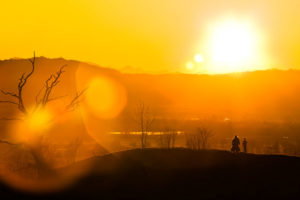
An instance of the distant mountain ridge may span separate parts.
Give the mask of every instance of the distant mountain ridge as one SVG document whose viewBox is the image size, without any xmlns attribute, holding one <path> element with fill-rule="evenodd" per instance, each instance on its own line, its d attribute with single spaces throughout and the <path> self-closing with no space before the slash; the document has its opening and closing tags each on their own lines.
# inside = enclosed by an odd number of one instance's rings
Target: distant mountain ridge
<svg viewBox="0 0 300 200">
<path fill-rule="evenodd" d="M 212 75 L 200 74 L 183 74 L 179 73 L 167 74 L 128 74 L 120 72 L 116 70 L 73 60 L 66 60 L 62 58 L 50 59 L 43 57 L 37 58 L 36 74 L 29 83 L 28 87 L 32 93 L 36 92 L 50 74 L 55 73 L 59 67 L 65 64 L 68 66 L 62 80 L 62 84 L 57 88 L 56 95 L 68 94 L 76 91 L 76 74 L 79 68 L 89 72 L 96 76 L 109 76 L 116 80 L 124 86 L 128 95 L 128 103 L 123 113 L 125 116 L 136 103 L 140 99 L 142 99 L 161 115 L 164 113 L 169 116 L 196 117 L 209 117 L 216 116 L 220 118 L 246 119 L 265 120 L 289 120 L 300 121 L 300 70 L 272 70 L 225 74 Z M 6 89 L 12 91 L 16 89 L 16 84 L 22 73 L 30 70 L 30 63 L 25 59 L 12 59 L 0 61 L 0 88 Z"/>
</svg>

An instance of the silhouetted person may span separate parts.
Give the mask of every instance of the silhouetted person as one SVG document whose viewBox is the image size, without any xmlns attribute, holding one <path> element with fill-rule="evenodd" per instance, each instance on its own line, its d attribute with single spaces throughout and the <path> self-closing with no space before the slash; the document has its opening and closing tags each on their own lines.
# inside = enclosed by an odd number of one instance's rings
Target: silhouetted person
<svg viewBox="0 0 300 200">
<path fill-rule="evenodd" d="M 247 138 L 244 138 L 243 143 L 243 148 L 245 153 L 247 153 L 247 143 L 248 143 L 246 139 Z"/>
<path fill-rule="evenodd" d="M 236 153 L 240 152 L 240 146 L 239 148 L 240 142 L 240 141 L 238 137 L 236 135 L 232 141 L 232 147 L 231 151 Z"/>
</svg>

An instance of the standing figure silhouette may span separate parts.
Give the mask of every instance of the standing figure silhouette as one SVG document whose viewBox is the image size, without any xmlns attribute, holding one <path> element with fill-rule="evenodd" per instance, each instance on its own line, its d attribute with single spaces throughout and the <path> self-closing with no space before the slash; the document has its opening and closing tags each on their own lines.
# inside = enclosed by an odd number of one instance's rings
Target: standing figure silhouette
<svg viewBox="0 0 300 200">
<path fill-rule="evenodd" d="M 240 146 L 239 148 L 240 142 L 240 141 L 238 137 L 236 135 L 232 141 L 232 146 L 231 151 L 235 153 L 241 152 L 240 151 Z"/>
</svg>

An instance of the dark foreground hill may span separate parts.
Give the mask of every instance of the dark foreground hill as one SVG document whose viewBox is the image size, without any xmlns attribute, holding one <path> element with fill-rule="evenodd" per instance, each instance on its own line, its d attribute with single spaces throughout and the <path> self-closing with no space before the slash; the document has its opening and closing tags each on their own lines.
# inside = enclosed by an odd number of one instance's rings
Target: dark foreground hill
<svg viewBox="0 0 300 200">
<path fill-rule="evenodd" d="M 195 151 L 183 149 L 168 150 L 152 149 L 145 150 L 132 150 L 89 159 L 75 164 L 63 170 L 68 171 L 78 167 L 83 167 L 92 161 L 94 164 L 89 175 L 82 178 L 68 189 L 55 194 L 51 194 L 39 196 L 34 196 L 26 195 L 2 188 L 0 192 L 1 197 L 15 197 L 19 199 L 31 198 L 72 199 L 298 199 L 300 192 L 300 158 L 294 157 L 267 155 L 239 154 L 235 155 L 228 152 L 211 150 L 203 151 Z"/>
</svg>

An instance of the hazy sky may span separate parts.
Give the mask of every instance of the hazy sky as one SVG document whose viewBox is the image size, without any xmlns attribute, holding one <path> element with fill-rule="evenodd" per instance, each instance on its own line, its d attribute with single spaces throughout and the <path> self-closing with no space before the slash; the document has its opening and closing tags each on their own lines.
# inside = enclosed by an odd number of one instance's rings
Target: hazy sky
<svg viewBox="0 0 300 200">
<path fill-rule="evenodd" d="M 264 67 L 300 68 L 300 0 L 294 0 L 199 0 L 13 0 L 1 1 L 0 10 L 0 36 L 0 58 L 5 59 L 13 57 L 29 57 L 35 49 L 38 55 L 50 57 L 61 57 L 91 62 L 104 66 L 120 69 L 129 66 L 149 72 L 184 71 L 186 63 L 194 57 L 197 53 L 206 54 L 204 46 L 208 37 L 208 27 L 219 22 L 228 17 L 239 21 L 248 21 L 255 27 L 254 32 L 259 33 L 263 41 L 260 54 L 264 58 L 256 65 L 268 65 Z M 205 61 L 202 65 L 208 65 Z"/>
</svg>

